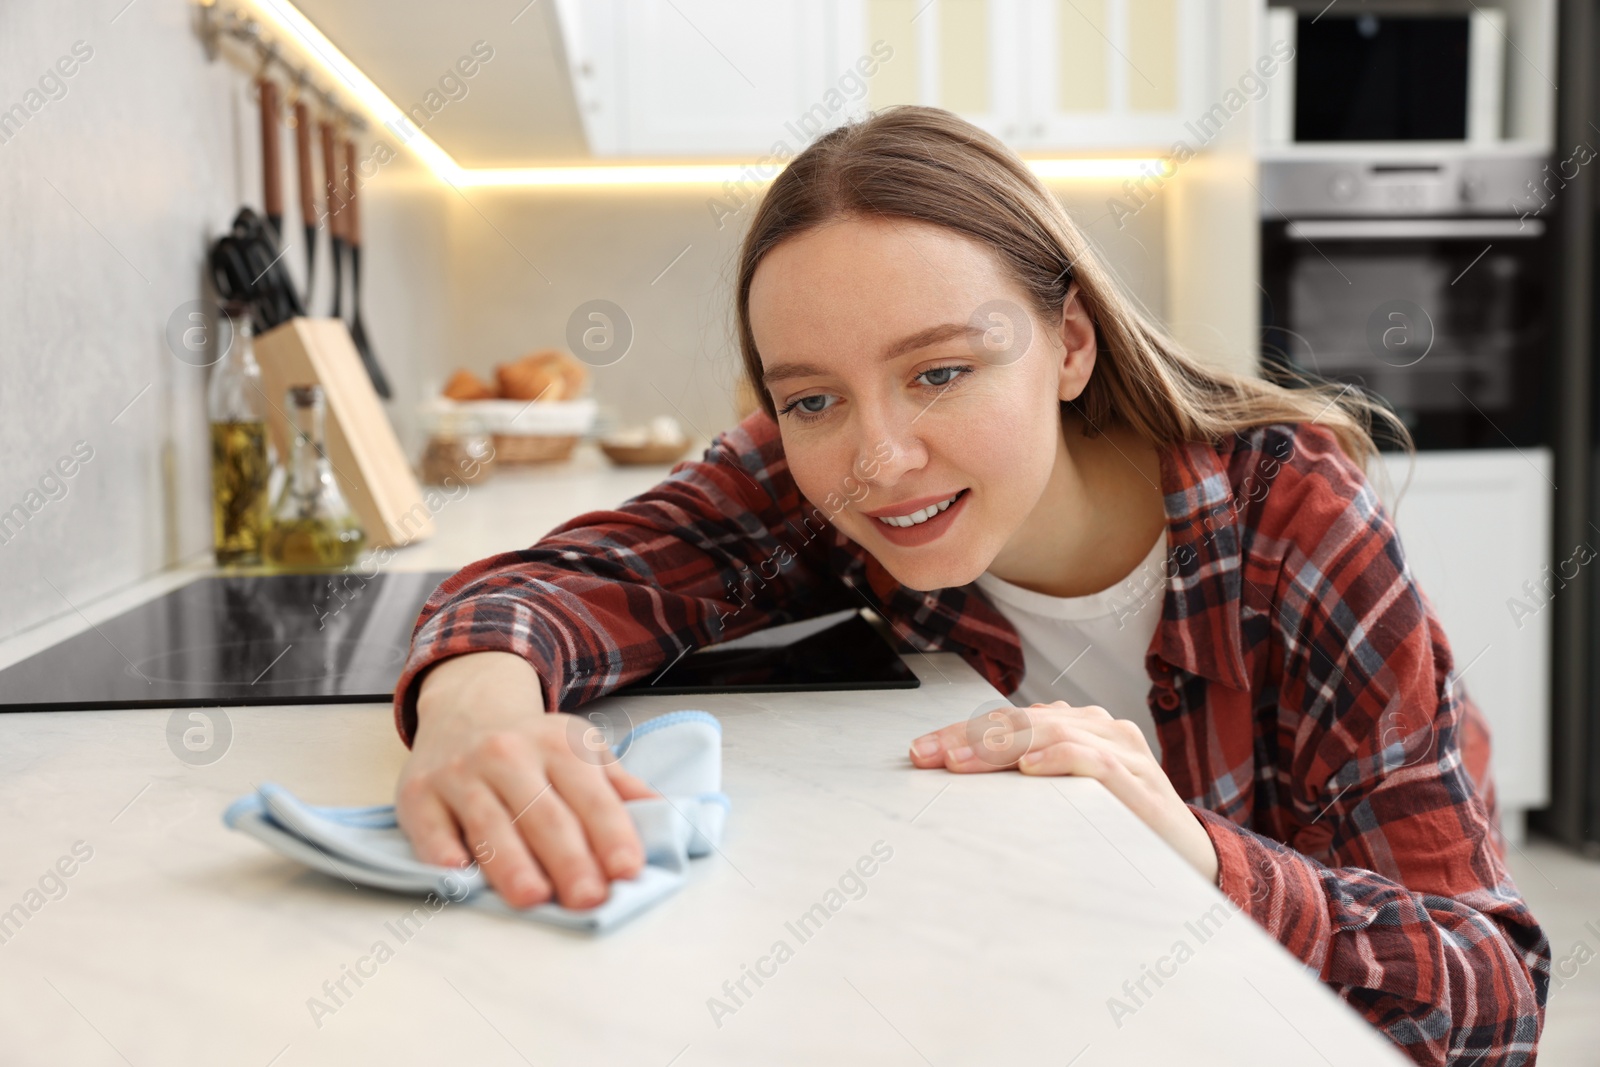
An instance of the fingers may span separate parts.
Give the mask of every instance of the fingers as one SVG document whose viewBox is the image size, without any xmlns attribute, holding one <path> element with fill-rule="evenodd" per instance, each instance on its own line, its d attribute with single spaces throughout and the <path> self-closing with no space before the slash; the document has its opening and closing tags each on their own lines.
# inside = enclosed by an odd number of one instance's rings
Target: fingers
<svg viewBox="0 0 1600 1067">
<path fill-rule="evenodd" d="M 1032 775 L 1070 775 L 1093 778 L 1099 781 L 1141 819 L 1147 819 L 1149 812 L 1149 800 L 1142 782 L 1135 776 L 1123 757 L 1106 739 L 1080 732 L 1073 740 L 1064 740 L 1030 752 L 1019 763 L 1018 768 L 1022 773 Z"/>
<path fill-rule="evenodd" d="M 590 908 L 607 899 L 609 879 L 637 875 L 645 854 L 624 802 L 656 795 L 647 784 L 616 767 L 604 726 L 567 714 L 528 714 L 543 707 L 537 674 L 519 657 L 488 653 L 458 656 L 429 671 L 428 700 L 419 699 L 418 726 L 397 801 L 402 828 L 421 859 L 450 867 L 478 859 L 490 885 L 515 907 L 528 907 L 553 898 L 570 908 Z"/>
<path fill-rule="evenodd" d="M 622 769 L 620 763 L 614 762 L 605 765 L 606 775 L 623 801 L 658 798 L 659 794 L 643 780 Z"/>
<path fill-rule="evenodd" d="M 524 908 L 550 900 L 551 886 L 511 822 L 511 816 L 500 797 L 480 778 L 457 775 L 440 782 L 440 789 L 462 831 L 482 857 L 482 869 L 491 886 L 513 907 Z"/>
<path fill-rule="evenodd" d="M 1068 739 L 1075 731 L 1103 739 L 1119 751 L 1131 757 L 1153 756 L 1146 739 L 1138 725 L 1130 720 L 1107 717 L 1055 717 L 1042 720 L 1034 731 L 1035 749 Z"/>
<path fill-rule="evenodd" d="M 608 896 L 607 882 L 592 851 L 584 827 L 563 794 L 563 786 L 573 788 L 573 778 L 562 769 L 563 764 L 577 763 L 596 775 L 599 769 L 580 761 L 569 753 L 549 759 L 545 769 L 551 779 L 534 771 L 530 760 L 518 758 L 512 751 L 494 750 L 483 766 L 483 777 L 508 811 L 506 823 L 546 873 L 561 904 L 574 908 L 589 908 L 603 902 Z"/>
<path fill-rule="evenodd" d="M 921 736 L 915 739 L 910 747 L 909 756 L 914 766 L 921 768 L 943 767 L 946 744 L 946 732 L 948 727 L 943 730 Z"/>
<path fill-rule="evenodd" d="M 1079 734 L 1071 740 L 1060 740 L 1030 751 L 1019 761 L 1018 769 L 1024 773 L 1038 775 L 1069 775 L 1094 778 L 1104 782 L 1118 769 L 1126 770 L 1121 760 L 1112 752 L 1091 735 Z"/>
<path fill-rule="evenodd" d="M 409 839 L 419 859 L 423 862 L 441 866 L 463 866 L 470 860 L 461 840 L 458 825 L 443 801 L 424 779 L 412 778 L 402 783 L 397 796 L 396 813 L 399 824 Z"/>
<path fill-rule="evenodd" d="M 947 767 L 952 763 L 971 766 L 973 770 L 1001 769 L 1014 765 L 1016 759 L 1027 750 L 1026 740 L 1033 721 L 1031 709 L 1003 707 L 981 712 L 964 721 L 950 725 L 916 739 L 909 750 L 913 765 L 923 768 Z"/>
<path fill-rule="evenodd" d="M 599 766 L 574 759 L 554 761 L 550 769 L 552 782 L 579 822 L 588 843 L 610 878 L 630 878 L 637 874 L 644 861 L 644 853 L 636 829 L 623 804 L 623 799 L 613 781 Z"/>
<path fill-rule="evenodd" d="M 1077 740 L 1059 742 L 1028 754 L 1018 765 L 1022 773 L 1033 775 L 1069 775 L 1097 779 L 1132 810 L 1137 807 L 1131 790 L 1138 785 L 1121 759 L 1102 742 L 1085 737 Z"/>
<path fill-rule="evenodd" d="M 1113 718 L 1105 709 L 1097 706 L 1072 706 L 1062 700 L 1050 705 L 1035 704 L 1025 708 L 996 708 L 915 739 L 910 754 L 913 765 L 924 768 L 940 767 L 966 774 L 1015 767 L 1024 754 L 1065 740 L 1071 730 L 1081 730 L 1110 742 L 1132 765 L 1153 757 L 1143 734 L 1132 721 Z"/>
<path fill-rule="evenodd" d="M 513 907 L 525 908 L 554 899 L 576 910 L 594 907 L 608 898 L 610 879 L 635 877 L 645 862 L 644 849 L 624 803 L 658 795 L 647 783 L 618 767 L 603 732 L 566 713 L 528 718 L 524 701 L 516 693 L 496 698 L 439 704 L 420 726 L 397 796 L 397 818 L 420 859 L 440 866 L 460 866 L 477 859 L 489 884 Z"/>
</svg>

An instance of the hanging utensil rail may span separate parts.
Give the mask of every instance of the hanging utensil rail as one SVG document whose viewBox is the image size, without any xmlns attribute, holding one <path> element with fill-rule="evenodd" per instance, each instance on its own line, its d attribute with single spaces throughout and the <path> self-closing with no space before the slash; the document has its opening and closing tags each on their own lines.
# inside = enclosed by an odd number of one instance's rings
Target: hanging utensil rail
<svg viewBox="0 0 1600 1067">
<path fill-rule="evenodd" d="M 341 104 L 337 96 L 318 86 L 311 76 L 311 70 L 292 61 L 278 43 L 267 36 L 260 22 L 236 9 L 224 10 L 216 3 L 203 3 L 198 6 L 198 32 L 204 42 L 208 59 L 217 59 L 223 38 L 233 39 L 247 45 L 261 62 L 263 69 L 275 65 L 285 72 L 296 85 L 300 93 L 313 96 L 319 101 L 325 113 L 337 116 L 347 128 L 361 132 L 369 127 L 366 119 L 356 111 Z"/>
</svg>

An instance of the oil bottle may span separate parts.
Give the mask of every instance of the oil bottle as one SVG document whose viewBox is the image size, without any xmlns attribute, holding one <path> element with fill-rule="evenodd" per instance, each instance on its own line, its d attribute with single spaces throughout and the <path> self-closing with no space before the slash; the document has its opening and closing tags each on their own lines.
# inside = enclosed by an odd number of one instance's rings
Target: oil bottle
<svg viewBox="0 0 1600 1067">
<path fill-rule="evenodd" d="M 338 487 L 324 444 L 325 397 L 319 384 L 290 385 L 285 396 L 293 442 L 288 474 L 275 504 L 263 544 L 263 554 L 269 565 L 299 571 L 332 570 L 346 568 L 357 561 L 365 544 L 365 534 Z"/>
<path fill-rule="evenodd" d="M 213 370 L 206 393 L 211 436 L 214 549 L 218 564 L 259 564 L 262 539 L 267 523 L 269 503 L 268 485 L 271 472 L 260 370 L 254 354 L 249 316 L 237 308 L 230 308 L 231 342 Z"/>
</svg>

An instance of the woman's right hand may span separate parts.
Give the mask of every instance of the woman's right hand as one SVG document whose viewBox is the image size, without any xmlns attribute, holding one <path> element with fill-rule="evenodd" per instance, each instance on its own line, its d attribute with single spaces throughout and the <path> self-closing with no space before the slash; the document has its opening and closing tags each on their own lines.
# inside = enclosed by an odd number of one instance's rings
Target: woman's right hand
<svg viewBox="0 0 1600 1067">
<path fill-rule="evenodd" d="M 609 879 L 633 877 L 644 865 L 643 847 L 622 802 L 656 795 L 645 783 L 620 768 L 605 745 L 587 743 L 597 728 L 577 715 L 545 713 L 538 674 L 523 658 L 504 652 L 481 652 L 452 657 L 429 669 L 419 690 L 413 750 L 400 776 L 396 799 L 398 822 L 423 862 L 456 867 L 478 859 L 490 884 L 513 907 L 528 907 L 556 897 L 565 907 L 591 908 L 609 897 Z"/>
</svg>

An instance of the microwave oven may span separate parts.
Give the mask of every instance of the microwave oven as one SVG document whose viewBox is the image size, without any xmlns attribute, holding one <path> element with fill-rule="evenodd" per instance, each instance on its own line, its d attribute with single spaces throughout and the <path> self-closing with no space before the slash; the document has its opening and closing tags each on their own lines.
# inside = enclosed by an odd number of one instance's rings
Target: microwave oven
<svg viewBox="0 0 1600 1067">
<path fill-rule="evenodd" d="M 1268 45 L 1287 44 L 1292 75 L 1283 81 L 1285 91 L 1268 96 L 1266 142 L 1271 145 L 1435 141 L 1493 142 L 1502 138 L 1505 16 L 1500 9 L 1480 8 L 1457 14 L 1407 13 L 1304 14 L 1289 8 L 1268 8 Z"/>
</svg>

